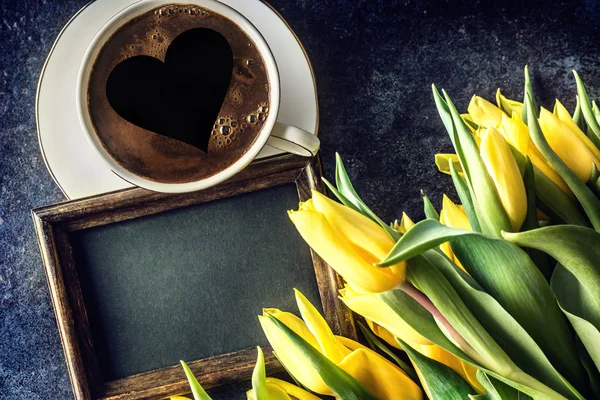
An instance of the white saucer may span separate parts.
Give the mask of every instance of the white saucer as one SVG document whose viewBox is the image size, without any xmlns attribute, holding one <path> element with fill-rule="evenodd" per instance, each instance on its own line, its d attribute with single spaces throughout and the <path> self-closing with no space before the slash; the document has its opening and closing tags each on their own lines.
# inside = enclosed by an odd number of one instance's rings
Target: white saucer
<svg viewBox="0 0 600 400">
<path fill-rule="evenodd" d="M 88 45 L 94 36 L 110 18 L 124 8 L 140 0 L 96 0 L 83 8 L 68 22 L 59 35 L 44 65 L 37 90 L 36 115 L 39 142 L 43 157 L 52 177 L 68 199 L 76 199 L 109 192 L 133 186 L 113 173 L 104 163 L 88 142 L 81 128 L 76 108 L 76 87 L 79 68 Z M 281 84 L 281 101 L 278 121 L 295 126 L 316 134 L 318 129 L 318 105 L 313 71 L 304 49 L 295 34 L 279 14 L 267 4 L 259 0 L 219 0 L 238 11 L 252 22 L 264 36 L 273 53 L 279 68 Z M 262 158 L 283 153 L 266 145 L 256 158 Z"/>
</svg>

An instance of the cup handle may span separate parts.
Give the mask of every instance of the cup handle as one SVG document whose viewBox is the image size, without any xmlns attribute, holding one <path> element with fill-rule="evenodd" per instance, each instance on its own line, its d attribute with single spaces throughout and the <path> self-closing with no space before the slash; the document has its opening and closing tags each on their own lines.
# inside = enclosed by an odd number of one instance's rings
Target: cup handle
<svg viewBox="0 0 600 400">
<path fill-rule="evenodd" d="M 290 153 L 306 157 L 310 157 L 315 156 L 320 146 L 320 140 L 313 134 L 309 132 L 292 125 L 288 125 L 280 122 L 275 122 L 275 124 L 268 139 L 267 144 L 277 149 Z"/>
</svg>

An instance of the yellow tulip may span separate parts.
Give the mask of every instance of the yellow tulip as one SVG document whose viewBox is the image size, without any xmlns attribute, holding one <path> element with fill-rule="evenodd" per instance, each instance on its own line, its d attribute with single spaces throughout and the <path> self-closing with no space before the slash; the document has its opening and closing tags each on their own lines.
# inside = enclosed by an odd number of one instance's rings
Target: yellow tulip
<svg viewBox="0 0 600 400">
<path fill-rule="evenodd" d="M 401 219 L 402 220 L 398 223 L 397 219 L 394 223 L 393 228 L 398 231 L 404 234 L 407 231 L 415 225 L 414 223 L 407 214 L 403 212 Z"/>
<path fill-rule="evenodd" d="M 276 378 L 268 377 L 266 379 L 266 386 L 269 396 L 269 400 L 290 400 L 294 399 L 301 400 L 319 400 L 319 398 L 305 390 L 285 381 Z M 248 400 L 256 400 L 253 388 L 246 393 Z"/>
<path fill-rule="evenodd" d="M 457 172 L 462 176 L 463 176 L 462 168 L 460 164 L 460 161 L 457 154 L 451 153 L 440 153 L 435 155 L 435 163 L 439 171 L 448 175 L 451 175 L 450 168 L 450 164 L 453 164 Z"/>
<path fill-rule="evenodd" d="M 482 132 L 482 137 L 480 149 L 481 158 L 486 167 L 487 171 L 493 182 L 502 205 L 511 223 L 513 231 L 518 231 L 525 219 L 527 208 L 527 200 L 524 183 L 518 166 L 507 143 L 501 134 L 494 128 L 489 128 Z"/>
<path fill-rule="evenodd" d="M 465 211 L 463 206 L 457 205 L 444 194 L 442 204 L 442 209 L 440 213 L 440 220 L 443 216 L 444 220 L 443 224 L 450 227 L 460 229 L 468 230 L 472 230 L 468 217 Z"/>
<path fill-rule="evenodd" d="M 528 127 L 522 120 L 519 114 L 513 113 L 511 119 L 507 115 L 503 115 L 500 130 L 507 142 L 517 149 L 520 153 L 529 157 L 533 165 L 537 168 L 550 179 L 566 193 L 572 196 L 572 193 L 568 186 L 556 171 L 550 165 L 538 149 L 530 138 Z"/>
<path fill-rule="evenodd" d="M 503 110 L 507 114 L 512 116 L 514 112 L 520 115 L 523 109 L 523 103 L 513 100 L 506 98 L 501 92 L 499 88 L 496 93 L 496 102 L 498 107 Z"/>
<path fill-rule="evenodd" d="M 554 113 L 558 118 L 561 121 L 568 126 L 571 131 L 578 137 L 581 142 L 583 142 L 588 149 L 596 158 L 596 159 L 600 160 L 600 151 L 593 143 L 581 130 L 577 125 L 565 107 L 561 104 L 559 100 L 557 99 L 555 104 Z"/>
<path fill-rule="evenodd" d="M 497 127 L 501 122 L 503 111 L 493 104 L 486 100 L 478 96 L 473 96 L 468 107 L 468 113 L 470 116 L 472 121 L 481 127 Z"/>
<path fill-rule="evenodd" d="M 399 368 L 375 352 L 352 340 L 334 335 L 323 318 L 316 309 L 300 292 L 296 290 L 296 300 L 305 324 L 303 328 L 298 326 L 298 319 L 290 326 L 285 319 L 278 319 L 310 343 L 340 368 L 349 374 L 380 400 L 409 399 L 419 400 L 423 398 L 420 388 Z M 293 344 L 288 338 L 266 315 L 272 315 L 276 318 L 287 313 L 272 310 L 265 310 L 265 314 L 259 318 L 262 327 L 276 355 L 289 372 L 303 385 L 314 392 L 325 395 L 333 395 L 332 390 L 325 383 L 303 354 Z M 310 333 L 312 339 L 305 337 Z"/>
<path fill-rule="evenodd" d="M 545 137 L 552 149 L 561 159 L 578 177 L 582 182 L 586 182 L 589 178 L 592 171 L 592 165 L 595 164 L 597 168 L 600 168 L 600 161 L 594 154 L 570 127 L 568 123 L 561 121 L 558 117 L 542 107 L 539 118 L 540 126 Z"/>
<path fill-rule="evenodd" d="M 466 380 L 479 391 L 484 391 L 476 379 L 476 368 L 465 363 L 440 347 L 434 344 L 422 336 L 411 327 L 388 306 L 373 294 L 363 294 L 354 292 L 349 286 L 340 291 L 342 301 L 354 312 L 364 317 L 375 334 L 396 348 L 400 348 L 395 338 L 396 337 L 407 343 L 418 352 L 451 368 Z M 426 386 L 423 379 L 419 374 L 422 383 Z"/>
<path fill-rule="evenodd" d="M 404 281 L 406 265 L 404 262 L 385 268 L 378 267 L 374 265 L 384 259 L 395 244 L 387 232 L 372 220 L 349 208 L 328 198 L 319 192 L 313 191 L 313 197 L 307 201 L 300 204 L 299 211 L 289 211 L 290 218 L 303 238 L 315 252 L 349 283 L 356 289 L 371 292 L 383 292 L 398 286 Z"/>
<path fill-rule="evenodd" d="M 459 206 L 452 202 L 444 193 L 443 198 L 442 209 L 440 212 L 440 223 L 453 228 L 468 230 L 472 230 L 468 217 L 463 206 Z M 449 242 L 446 242 L 440 245 L 441 249 L 446 255 L 451 260 L 464 271 L 466 271 L 454 253 Z"/>
</svg>

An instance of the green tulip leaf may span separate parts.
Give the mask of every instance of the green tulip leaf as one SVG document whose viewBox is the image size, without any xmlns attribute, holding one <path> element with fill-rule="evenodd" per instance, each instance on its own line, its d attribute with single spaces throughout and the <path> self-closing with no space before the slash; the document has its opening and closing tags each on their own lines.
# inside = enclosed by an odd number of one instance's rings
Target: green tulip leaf
<svg viewBox="0 0 600 400">
<path fill-rule="evenodd" d="M 600 124 L 600 110 L 597 105 L 596 102 L 597 101 L 592 101 L 592 108 L 593 114 L 597 122 Z M 589 138 L 591 134 L 592 136 L 593 134 L 589 128 L 588 127 L 587 131 L 585 131 Z"/>
<path fill-rule="evenodd" d="M 587 132 L 587 123 L 586 123 L 582 112 L 580 98 L 579 100 L 579 96 L 576 96 L 576 106 L 575 110 L 573 114 L 573 119 L 574 121 L 581 130 L 583 133 Z"/>
<path fill-rule="evenodd" d="M 593 110 L 588 96 L 584 85 L 582 81 L 577 72 L 573 69 L 573 73 L 575 77 L 577 89 L 577 94 L 579 101 L 582 113 L 587 124 L 588 128 L 588 135 L 595 146 L 600 147 L 600 125 L 597 120 Z"/>
<path fill-rule="evenodd" d="M 332 186 L 328 181 L 324 180 L 326 184 L 344 205 L 349 207 L 371 219 L 377 223 L 396 241 L 400 238 L 401 234 L 393 229 L 376 215 L 362 200 L 354 188 L 344 166 L 341 156 L 336 152 L 336 171 L 335 173 L 337 189 Z"/>
<path fill-rule="evenodd" d="M 513 363 L 500 346 L 492 338 L 473 315 L 441 272 L 423 255 L 418 255 L 409 260 L 407 268 L 407 278 L 421 290 L 458 333 L 460 337 L 452 336 L 452 338 L 464 352 L 479 363 L 503 375 L 508 374 Z"/>
<path fill-rule="evenodd" d="M 482 386 L 486 389 L 486 393 L 490 399 L 495 400 L 520 400 L 519 391 L 489 376 L 483 371 L 479 370 L 477 373 L 477 379 Z"/>
<path fill-rule="evenodd" d="M 479 149 L 471 132 L 464 122 L 447 93 L 443 91 L 448 111 L 452 119 L 453 125 L 452 131 L 448 133 L 454 138 L 453 142 L 456 152 L 460 159 L 473 200 L 476 204 L 476 209 L 481 212 L 478 216 L 483 232 L 496 236 L 499 236 L 501 230 L 510 230 L 511 224 L 509 219 L 501 203 L 494 185 L 490 177 L 479 153 Z M 434 87 L 435 97 L 440 97 Z"/>
<path fill-rule="evenodd" d="M 585 369 L 587 373 L 588 379 L 590 383 L 590 388 L 594 398 L 600 398 L 600 371 L 595 365 L 593 361 L 579 338 L 578 339 L 576 344 L 577 346 L 577 352 L 579 355 L 581 362 Z"/>
<path fill-rule="evenodd" d="M 334 392 L 336 396 L 342 400 L 377 400 L 377 398 L 354 378 L 332 362 L 318 350 L 308 343 L 304 339 L 273 316 L 269 316 L 270 320 L 290 339 L 291 343 L 299 349 L 304 355 L 306 359 L 319 374 L 327 386 Z"/>
<path fill-rule="evenodd" d="M 513 380 L 515 377 L 507 378 L 487 369 L 473 360 L 449 340 L 441 330 L 430 313 L 406 293 L 400 290 L 393 290 L 386 292 L 377 294 L 377 296 L 389 306 L 406 322 L 421 335 L 463 361 L 483 371 L 501 381 L 521 391 L 530 395 L 535 399 L 565 399 L 560 394 L 556 393 L 531 377 L 521 371 L 516 372 L 519 376 L 517 381 Z"/>
<path fill-rule="evenodd" d="M 418 368 L 426 384 L 431 400 L 463 400 L 471 394 L 476 392 L 464 379 L 453 370 L 445 365 L 437 361 L 424 356 L 414 350 L 411 346 L 399 339 L 397 339 L 401 346 Z"/>
<path fill-rule="evenodd" d="M 525 82 L 524 87 L 524 98 L 523 103 L 525 106 L 527 99 L 528 93 L 531 94 L 532 100 L 531 98 L 533 108 L 535 111 L 535 116 L 536 120 L 539 116 L 539 113 L 533 97 L 533 90 L 530 76 L 527 64 L 524 68 L 524 78 Z M 527 125 L 528 121 L 528 114 L 527 109 L 524 105 L 521 112 L 521 118 Z"/>
<path fill-rule="evenodd" d="M 537 147 L 557 173 L 560 175 L 576 197 L 585 211 L 595 230 L 600 230 L 600 201 L 588 187 L 580 181 L 576 174 L 568 168 L 568 167 L 552 149 L 543 134 L 537 119 L 533 117 L 534 113 L 532 106 L 532 101 L 527 100 L 526 107 L 531 117 L 528 126 L 531 137 Z"/>
<path fill-rule="evenodd" d="M 537 210 L 535 192 L 534 176 L 533 165 L 528 157 L 525 157 L 526 161 L 525 168 L 523 174 L 523 178 L 527 199 L 527 214 L 521 229 L 523 231 L 535 229 L 539 227 L 537 215 Z M 551 275 L 551 269 L 549 264 L 549 260 L 546 254 L 536 249 L 527 249 L 527 253 L 543 275 L 549 282 Z"/>
<path fill-rule="evenodd" d="M 439 214 L 431 202 L 428 196 L 422 191 L 421 193 L 424 204 L 424 213 L 426 217 L 430 219 L 439 220 L 440 217 Z"/>
<path fill-rule="evenodd" d="M 505 239 L 521 246 L 530 247 L 546 252 L 560 263 L 552 278 L 552 286 L 561 307 L 565 312 L 596 365 L 600 369 L 600 317 L 600 233 L 587 228 L 570 225 L 557 225 L 515 234 L 509 233 L 504 233 Z"/>
<path fill-rule="evenodd" d="M 400 358 L 390 349 L 368 328 L 360 321 L 358 321 L 359 328 L 365 337 L 371 349 L 383 355 L 388 358 L 394 362 L 415 382 L 419 382 L 419 379 L 414 369 Z"/>
<path fill-rule="evenodd" d="M 570 197 L 565 192 L 534 165 L 534 175 L 536 200 L 539 207 L 546 214 L 554 221 L 558 223 L 564 223 L 582 226 L 591 227 L 589 220 L 580 210 L 577 202 Z"/>
<path fill-rule="evenodd" d="M 455 188 L 469 220 L 471 226 L 474 231 L 481 232 L 481 229 L 473 201 L 467 184 L 463 177 L 462 178 L 452 163 L 449 164 L 451 174 Z"/>
<path fill-rule="evenodd" d="M 567 397 L 580 399 L 584 398 L 553 366 L 543 352 L 532 338 L 514 318 L 491 296 L 480 287 L 473 278 L 460 269 L 449 259 L 444 255 L 434 251 L 428 251 L 423 254 L 446 278 L 469 309 L 485 329 L 507 354 L 518 367 L 541 382 Z"/>
<path fill-rule="evenodd" d="M 561 265 L 557 265 L 552 278 L 551 283 L 559 304 L 565 314 L 569 319 L 572 325 L 586 349 L 596 368 L 596 374 L 600 369 L 600 348 L 597 344 L 600 343 L 600 330 L 589 321 L 580 316 L 586 310 L 582 310 L 584 301 L 579 298 L 582 292 L 581 283 L 574 275 Z"/>
<path fill-rule="evenodd" d="M 265 367 L 264 354 L 261 348 L 257 346 L 258 353 L 257 360 L 252 376 L 252 387 L 254 391 L 255 400 L 269 400 L 269 393 L 267 388 L 266 377 L 266 371 Z"/>
<path fill-rule="evenodd" d="M 587 186 L 593 191 L 596 196 L 600 197 L 600 172 L 597 167 L 595 163 L 592 163 L 592 169 L 590 175 L 590 176 L 587 182 Z"/>
<path fill-rule="evenodd" d="M 180 361 L 182 366 L 184 370 L 194 398 L 194 400 L 211 400 L 211 398 L 205 391 L 195 377 L 191 370 L 188 366 L 184 361 Z"/>
<path fill-rule="evenodd" d="M 563 314 L 556 303 L 554 295 L 548 283 L 537 267 L 523 250 L 515 245 L 500 239 L 495 239 L 476 232 L 450 228 L 432 220 L 425 220 L 418 223 L 406 233 L 396 244 L 385 259 L 378 266 L 389 266 L 414 257 L 445 242 L 450 241 L 454 253 L 469 274 L 515 318 L 540 347 L 552 363 L 569 382 L 578 382 L 583 371 L 577 358 L 572 352 L 573 338 Z"/>
</svg>

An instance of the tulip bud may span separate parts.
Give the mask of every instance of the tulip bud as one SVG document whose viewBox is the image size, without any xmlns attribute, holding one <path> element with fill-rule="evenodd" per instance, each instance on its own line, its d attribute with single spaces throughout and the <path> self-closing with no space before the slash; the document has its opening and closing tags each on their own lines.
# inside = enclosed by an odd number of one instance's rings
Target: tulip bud
<svg viewBox="0 0 600 400">
<path fill-rule="evenodd" d="M 519 114 L 513 113 L 511 118 L 505 115 L 503 115 L 500 131 L 508 143 L 510 144 L 522 154 L 528 156 L 534 166 L 538 169 L 558 186 L 567 194 L 572 195 L 568 186 L 556 171 L 550 165 L 534 144 L 529 135 L 529 130 L 526 124 L 524 123 Z"/>
<path fill-rule="evenodd" d="M 502 114 L 503 114 L 502 110 L 486 100 L 478 96 L 473 96 L 468 107 L 468 112 L 473 122 L 474 122 L 481 127 L 497 127 L 501 122 Z"/>
<path fill-rule="evenodd" d="M 527 211 L 527 198 L 523 181 L 519 168 L 508 145 L 500 133 L 495 128 L 489 128 L 483 132 L 480 150 L 482 159 L 493 182 L 503 207 L 511 223 L 513 231 L 518 231 L 525 219 Z"/>
<path fill-rule="evenodd" d="M 398 286 L 404 281 L 406 264 L 403 262 L 387 268 L 378 267 L 374 265 L 385 258 L 395 243 L 384 229 L 372 220 L 353 210 L 328 198 L 319 192 L 313 191 L 313 197 L 306 202 L 300 204 L 299 211 L 289 211 L 290 218 L 303 238 L 316 253 L 321 257 L 354 288 L 369 292 L 383 292 Z"/>
<path fill-rule="evenodd" d="M 300 292 L 296 290 L 296 300 L 304 322 L 298 318 L 290 318 L 288 313 L 268 311 L 274 317 L 302 337 L 341 369 L 350 375 L 375 396 L 380 399 L 419 400 L 423 398 L 422 391 L 402 370 L 375 352 L 352 340 L 334 335 L 314 306 Z M 332 391 L 326 384 L 303 353 L 290 340 L 276 324 L 265 314 L 258 317 L 265 333 L 278 358 L 290 373 L 303 385 L 314 392 L 325 395 L 333 395 Z M 292 325 L 288 325 L 288 321 L 293 321 Z M 283 319 L 278 318 L 283 315 Z"/>
<path fill-rule="evenodd" d="M 540 113 L 539 120 L 540 126 L 545 138 L 552 149 L 569 168 L 582 182 L 586 182 L 589 178 L 593 168 L 594 163 L 600 170 L 600 161 L 581 140 L 576 133 L 572 131 L 568 124 L 560 120 L 557 116 L 542 108 Z"/>
<path fill-rule="evenodd" d="M 588 136 L 586 136 L 576 123 L 564 106 L 560 102 L 559 100 L 556 100 L 554 111 L 554 115 L 556 115 L 560 121 L 567 125 L 570 129 L 588 149 L 594 156 L 596 159 L 600 160 L 600 151 L 593 143 Z M 595 102 L 592 103 L 595 105 Z M 594 107 L 596 109 L 598 108 Z"/>
<path fill-rule="evenodd" d="M 444 194 L 443 197 L 443 207 L 440 213 L 440 223 L 452 228 L 467 230 L 473 230 L 463 206 L 458 206 Z M 466 270 L 455 255 L 449 242 L 446 242 L 439 245 L 444 254 L 465 272 Z"/>
</svg>

